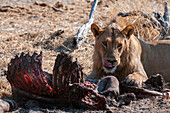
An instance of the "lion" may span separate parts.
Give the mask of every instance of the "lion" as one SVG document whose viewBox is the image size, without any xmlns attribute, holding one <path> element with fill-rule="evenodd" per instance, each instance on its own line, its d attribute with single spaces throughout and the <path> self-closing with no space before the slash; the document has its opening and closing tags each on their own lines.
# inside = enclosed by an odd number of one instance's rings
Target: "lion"
<svg viewBox="0 0 170 113">
<path fill-rule="evenodd" d="M 134 29 L 135 28 L 131 25 L 126 26 L 123 30 L 121 30 L 111 27 L 101 28 L 97 25 L 93 23 L 91 26 L 91 30 L 93 34 L 95 37 L 95 42 L 93 58 L 93 70 L 90 75 L 86 76 L 86 79 L 99 79 L 107 75 L 111 75 L 115 76 L 121 83 L 124 79 L 125 80 L 130 83 L 131 82 L 139 84 L 146 81 L 150 75 L 153 75 L 158 73 L 163 75 L 163 79 L 164 78 L 166 82 L 170 82 L 170 41 L 166 40 L 154 41 L 148 43 L 141 40 L 137 38 L 133 35 Z"/>
</svg>

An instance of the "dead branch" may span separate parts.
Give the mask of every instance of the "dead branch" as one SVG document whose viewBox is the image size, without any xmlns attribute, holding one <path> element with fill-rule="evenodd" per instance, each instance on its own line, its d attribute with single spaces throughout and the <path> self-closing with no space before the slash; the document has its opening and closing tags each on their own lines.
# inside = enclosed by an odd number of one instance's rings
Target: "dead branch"
<svg viewBox="0 0 170 113">
<path fill-rule="evenodd" d="M 60 10 L 55 8 L 56 7 L 52 6 L 51 5 L 44 2 L 40 2 L 36 1 L 35 2 L 34 4 L 42 7 L 47 7 L 51 8 L 56 12 L 62 12 L 60 13 L 64 12 Z"/>
<path fill-rule="evenodd" d="M 165 3 L 164 13 L 163 17 L 162 14 L 157 12 L 153 12 L 154 15 L 157 20 L 158 20 L 162 27 L 166 28 L 166 30 L 169 26 L 169 20 L 168 9 L 166 1 Z"/>
<path fill-rule="evenodd" d="M 38 5 L 44 7 L 48 6 L 48 4 L 47 3 L 35 1 L 35 3 L 33 4 Z"/>
<path fill-rule="evenodd" d="M 50 7 L 56 12 L 61 12 L 62 13 L 64 11 L 59 10 L 54 7 Z"/>
<path fill-rule="evenodd" d="M 7 6 L 9 5 L 5 6 L 1 6 L 0 8 L 0 12 L 6 12 L 14 8 L 11 6 Z"/>
<path fill-rule="evenodd" d="M 54 39 L 54 37 L 59 36 L 64 33 L 64 30 L 58 30 L 53 33 L 50 33 L 51 37 L 51 39 Z"/>
<path fill-rule="evenodd" d="M 170 36 L 169 31 L 170 33 L 169 29 L 170 25 L 169 24 L 169 20 L 168 9 L 167 2 L 165 2 L 164 14 L 162 17 L 162 14 L 157 12 L 153 12 L 155 18 L 158 20 L 162 27 L 160 31 L 160 35 L 159 40 L 163 40 L 167 38 L 166 37 Z"/>
<path fill-rule="evenodd" d="M 135 11 L 126 13 L 119 12 L 118 15 L 119 16 L 125 17 L 128 16 L 135 16 L 139 15 L 144 16 L 142 17 L 149 19 L 152 23 L 152 25 L 155 29 L 155 26 L 158 26 L 160 29 L 160 37 L 156 40 L 163 40 L 167 38 L 169 35 L 170 37 L 170 32 L 169 27 L 170 27 L 169 23 L 169 19 L 168 10 L 167 2 L 165 2 L 164 13 L 163 17 L 162 14 L 157 12 L 153 12 L 154 16 L 156 19 L 153 18 L 153 16 L 152 18 L 150 14 L 147 14 L 143 12 L 139 11 Z"/>
<path fill-rule="evenodd" d="M 164 15 L 163 17 L 166 22 L 168 22 L 169 25 L 169 20 L 168 9 L 167 2 L 165 2 Z"/>
<path fill-rule="evenodd" d="M 80 47 L 80 46 L 86 39 L 87 33 L 90 27 L 93 22 L 94 18 L 94 14 L 98 1 L 99 0 L 94 0 L 94 3 L 93 3 L 89 17 L 89 19 L 86 24 L 85 24 L 82 26 L 81 26 L 76 35 L 75 37 L 74 35 L 73 44 L 74 48 L 76 48 Z"/>
<path fill-rule="evenodd" d="M 130 16 L 137 16 L 139 15 L 144 16 L 142 17 L 149 19 L 152 23 L 153 21 L 153 27 L 158 26 L 160 27 L 161 26 L 159 22 L 152 17 L 151 16 L 150 14 L 147 14 L 141 11 L 135 11 L 126 13 L 119 12 L 118 15 L 119 16 L 125 17 Z"/>
</svg>

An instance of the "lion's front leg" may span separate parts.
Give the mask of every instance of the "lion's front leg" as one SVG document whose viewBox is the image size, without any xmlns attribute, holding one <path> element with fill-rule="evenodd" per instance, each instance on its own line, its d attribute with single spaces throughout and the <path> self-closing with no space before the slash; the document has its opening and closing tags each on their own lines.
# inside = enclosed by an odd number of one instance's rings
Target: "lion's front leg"
<svg viewBox="0 0 170 113">
<path fill-rule="evenodd" d="M 142 87 L 142 83 L 143 83 L 148 79 L 147 75 L 144 75 L 138 72 L 134 72 L 134 73 L 128 75 L 125 79 L 126 84 L 132 85 L 133 86 Z"/>
</svg>

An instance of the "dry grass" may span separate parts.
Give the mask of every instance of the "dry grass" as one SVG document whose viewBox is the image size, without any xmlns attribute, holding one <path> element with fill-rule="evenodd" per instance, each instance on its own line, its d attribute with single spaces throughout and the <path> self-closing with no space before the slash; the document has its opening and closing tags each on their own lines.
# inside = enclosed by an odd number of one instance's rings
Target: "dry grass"
<svg viewBox="0 0 170 113">
<path fill-rule="evenodd" d="M 1 6 L 12 6 L 7 8 L 7 12 L 0 12 L 0 63 L 1 61 L 0 68 L 1 71 L 7 69 L 7 65 L 14 56 L 18 53 L 24 52 L 28 52 L 32 53 L 35 51 L 39 52 L 43 50 L 43 69 L 51 73 L 53 68 L 55 58 L 59 51 L 63 50 L 63 42 L 66 47 L 70 47 L 67 45 L 71 45 L 71 39 L 77 32 L 79 27 L 85 23 L 88 19 L 91 7 L 91 3 L 87 2 L 89 0 L 84 0 L 80 1 L 78 0 L 74 0 L 63 2 L 61 7 L 57 8 L 58 12 L 56 12 L 50 7 L 55 5 L 56 2 L 48 3 L 47 2 L 48 6 L 40 6 L 33 3 L 27 4 L 21 4 L 23 3 L 15 4 L 5 1 L 9 4 L 4 4 Z M 100 0 L 96 10 L 95 15 L 95 21 L 93 21 L 103 27 L 105 26 L 113 20 L 116 20 L 116 24 L 122 27 L 122 28 L 129 24 L 133 24 L 136 28 L 135 35 L 142 39 L 146 41 L 152 40 L 157 37 L 159 33 L 158 33 L 157 29 L 149 28 L 145 28 L 141 25 L 145 23 L 150 23 L 150 21 L 140 16 L 122 18 L 117 16 L 118 12 L 141 11 L 151 14 L 153 11 L 163 13 L 164 8 L 162 4 L 166 1 L 168 2 L 168 6 L 170 6 L 170 2 L 167 0 L 158 1 L 160 0 Z M 82 47 L 70 53 L 74 58 L 77 58 L 80 63 L 84 68 L 84 73 L 89 74 L 92 69 L 92 64 L 93 44 L 85 43 L 82 46 Z M 0 98 L 11 98 L 11 91 L 10 86 L 5 77 L 1 77 L 0 84 Z M 65 31 L 61 36 L 51 38 L 51 34 L 60 29 Z M 88 41 L 94 43 L 94 38 L 89 30 Z"/>
</svg>

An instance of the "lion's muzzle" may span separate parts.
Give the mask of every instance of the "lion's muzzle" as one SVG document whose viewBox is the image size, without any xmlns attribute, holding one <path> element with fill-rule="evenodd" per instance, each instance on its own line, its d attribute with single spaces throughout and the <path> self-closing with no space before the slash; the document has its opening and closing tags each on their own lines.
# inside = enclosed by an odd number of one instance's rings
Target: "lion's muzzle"
<svg viewBox="0 0 170 113">
<path fill-rule="evenodd" d="M 116 64 L 114 63 L 118 61 L 115 60 L 111 62 L 109 62 L 105 60 L 103 62 L 103 68 L 106 73 L 114 73 L 114 72 L 116 69 L 116 65 L 113 64 Z"/>
</svg>

